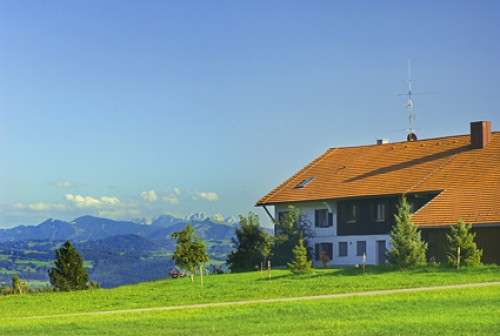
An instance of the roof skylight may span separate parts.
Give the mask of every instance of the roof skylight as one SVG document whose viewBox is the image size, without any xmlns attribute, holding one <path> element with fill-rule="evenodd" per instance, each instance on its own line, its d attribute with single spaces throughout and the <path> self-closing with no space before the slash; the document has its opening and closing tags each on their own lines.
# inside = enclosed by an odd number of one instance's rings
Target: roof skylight
<svg viewBox="0 0 500 336">
<path fill-rule="evenodd" d="M 303 188 L 310 182 L 315 179 L 315 176 L 311 177 L 307 178 L 309 179 L 304 180 L 298 184 L 295 188 L 297 189 L 299 188 Z"/>
</svg>

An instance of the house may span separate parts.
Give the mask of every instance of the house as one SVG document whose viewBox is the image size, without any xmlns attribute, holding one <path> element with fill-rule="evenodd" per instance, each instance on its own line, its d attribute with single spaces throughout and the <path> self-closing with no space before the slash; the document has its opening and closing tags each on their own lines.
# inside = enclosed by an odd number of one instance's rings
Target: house
<svg viewBox="0 0 500 336">
<path fill-rule="evenodd" d="M 378 264 L 386 262 L 385 252 L 390 246 L 389 232 L 395 223 L 394 217 L 400 197 L 405 194 L 413 212 L 412 220 L 421 230 L 423 239 L 428 242 L 428 257 L 440 262 L 446 262 L 447 243 L 446 236 L 450 227 L 461 219 L 472 225 L 478 247 L 484 250 L 482 261 L 486 263 L 500 263 L 500 132 L 491 132 L 491 123 L 486 121 L 471 122 L 469 134 L 416 141 L 416 136 L 409 136 L 407 142 L 388 143 L 388 141 L 379 141 L 374 145 L 330 149 L 288 179 L 257 202 L 255 206 L 262 206 L 272 218 L 267 206 L 274 206 L 274 218 L 279 218 L 281 213 L 288 211 L 290 205 L 300 209 L 314 228 L 315 236 L 310 242 L 314 248 L 313 262 L 318 266 L 321 253 L 326 253 L 330 259 L 329 265 L 352 265 L 362 263 L 364 253 L 368 264 Z"/>
</svg>

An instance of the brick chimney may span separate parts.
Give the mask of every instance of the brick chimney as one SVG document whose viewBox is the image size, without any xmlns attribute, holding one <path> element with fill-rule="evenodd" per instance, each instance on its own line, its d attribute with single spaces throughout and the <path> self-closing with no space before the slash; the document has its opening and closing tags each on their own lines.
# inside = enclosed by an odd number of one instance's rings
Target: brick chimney
<svg viewBox="0 0 500 336">
<path fill-rule="evenodd" d="M 478 149 L 485 148 L 491 140 L 491 122 L 487 121 L 479 121 L 475 122 L 471 122 L 470 126 L 471 132 L 471 149 Z"/>
</svg>

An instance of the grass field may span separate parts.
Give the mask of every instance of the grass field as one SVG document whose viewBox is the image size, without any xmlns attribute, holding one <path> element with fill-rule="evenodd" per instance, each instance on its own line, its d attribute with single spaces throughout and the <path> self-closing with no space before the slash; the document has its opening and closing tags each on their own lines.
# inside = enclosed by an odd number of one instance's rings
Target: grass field
<svg viewBox="0 0 500 336">
<path fill-rule="evenodd" d="M 77 335 L 248 335 L 292 335 L 425 334 L 498 334 L 500 327 L 500 286 L 422 292 L 389 294 L 383 295 L 275 303 L 257 303 L 246 305 L 98 315 L 37 318 L 24 317 L 136 308 L 168 306 L 193 303 L 221 302 L 366 291 L 373 290 L 496 281 L 500 281 L 500 268 L 494 265 L 459 271 L 442 267 L 430 267 L 404 272 L 389 272 L 383 268 L 371 268 L 365 273 L 358 269 L 335 269 L 317 270 L 315 275 L 294 277 L 284 270 L 273 272 L 273 278 L 269 281 L 258 272 L 205 277 L 205 285 L 191 284 L 188 279 L 171 279 L 106 290 L 0 297 L 0 335 L 52 335 L 65 331 Z"/>
</svg>

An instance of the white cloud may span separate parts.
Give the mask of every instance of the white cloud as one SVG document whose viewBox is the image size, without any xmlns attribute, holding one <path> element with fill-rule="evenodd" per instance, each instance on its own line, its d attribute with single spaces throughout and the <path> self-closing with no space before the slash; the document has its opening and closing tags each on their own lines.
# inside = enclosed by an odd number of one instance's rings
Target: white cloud
<svg viewBox="0 0 500 336">
<path fill-rule="evenodd" d="M 149 190 L 151 191 L 144 191 L 140 193 L 140 194 L 143 199 L 148 201 L 151 202 L 157 201 L 158 198 L 154 190 Z"/>
<path fill-rule="evenodd" d="M 176 194 L 179 195 L 180 195 L 180 191 L 179 188 L 175 188 L 173 189 Z"/>
<path fill-rule="evenodd" d="M 166 195 L 168 196 L 164 196 L 163 195 L 162 200 L 170 203 L 171 204 L 179 204 L 179 202 L 178 198 L 174 195 Z"/>
<path fill-rule="evenodd" d="M 62 188 L 69 188 L 75 187 L 79 186 L 75 183 L 70 182 L 66 181 L 58 181 L 56 182 L 49 182 L 48 185 L 53 187 Z"/>
<path fill-rule="evenodd" d="M 17 209 L 25 209 L 27 206 L 23 203 L 16 203 L 15 205 L 14 203 L 14 208 Z"/>
<path fill-rule="evenodd" d="M 66 206 L 64 204 L 54 203 L 39 202 L 37 203 L 29 204 L 28 206 L 30 210 L 41 211 L 60 210 L 66 210 Z"/>
<path fill-rule="evenodd" d="M 204 199 L 210 201 L 216 201 L 218 200 L 218 196 L 216 193 L 212 192 L 196 192 L 191 195 L 192 199 L 196 201 L 200 199 L 198 198 Z"/>
<path fill-rule="evenodd" d="M 109 208 L 121 204 L 119 199 L 115 197 L 104 196 L 99 200 L 89 196 L 84 197 L 80 195 L 66 194 L 66 200 L 72 202 L 76 207 L 81 208 L 93 208 L 91 207 L 100 208 L 105 207 Z"/>
</svg>

